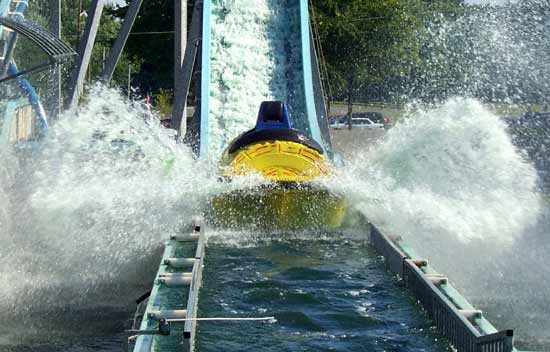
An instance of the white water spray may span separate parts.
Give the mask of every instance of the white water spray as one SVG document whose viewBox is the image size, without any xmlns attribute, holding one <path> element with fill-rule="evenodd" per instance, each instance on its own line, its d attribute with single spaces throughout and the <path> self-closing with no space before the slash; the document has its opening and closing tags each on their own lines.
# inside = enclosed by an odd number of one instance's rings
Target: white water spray
<svg viewBox="0 0 550 352">
<path fill-rule="evenodd" d="M 411 112 L 403 123 L 398 124 L 381 140 L 366 152 L 357 151 L 355 158 L 332 179 L 323 181 L 327 187 L 345 194 L 351 205 L 389 233 L 399 235 L 422 256 L 428 258 L 440 272 L 447 274 L 472 302 L 487 311 L 489 319 L 502 329 L 512 327 L 518 329 L 522 338 L 532 344 L 537 339 L 548 338 L 547 307 L 543 302 L 550 292 L 550 288 L 543 276 L 550 274 L 545 263 L 550 242 L 541 232 L 548 220 L 544 220 L 544 205 L 537 191 L 537 173 L 524 154 L 514 146 L 503 122 L 476 100 L 457 98 L 447 101 L 439 107 Z"/>
<path fill-rule="evenodd" d="M 385 223 L 395 231 L 420 243 L 425 240 L 451 236 L 464 243 L 480 238 L 509 245 L 520 232 L 536 219 L 539 211 L 538 197 L 535 193 L 536 172 L 512 144 L 503 122 L 474 99 L 450 99 L 439 108 L 419 111 L 391 130 L 383 141 L 369 150 L 367 155 L 358 153 L 358 157 L 341 170 L 336 178 L 328 180 L 329 187 L 344 192 L 354 206 L 362 211 L 375 223 Z"/>
<path fill-rule="evenodd" d="M 0 277 L 3 284 L 0 290 L 0 308 L 4 318 L 45 307 L 56 307 L 112 305 L 131 303 L 136 284 L 148 282 L 155 266 L 149 262 L 168 234 L 178 231 L 190 220 L 190 216 L 199 212 L 207 193 L 218 190 L 216 178 L 210 176 L 209 167 L 195 162 L 186 147 L 175 143 L 173 136 L 140 104 L 128 104 L 116 91 L 97 86 L 92 89 L 87 102 L 77 111 L 66 112 L 29 158 L 23 158 L 22 166 L 14 170 L 16 177 L 2 179 L 1 196 L 11 202 L 1 204 L 0 208 L 11 223 L 1 225 L 0 239 L 1 247 Z"/>
</svg>

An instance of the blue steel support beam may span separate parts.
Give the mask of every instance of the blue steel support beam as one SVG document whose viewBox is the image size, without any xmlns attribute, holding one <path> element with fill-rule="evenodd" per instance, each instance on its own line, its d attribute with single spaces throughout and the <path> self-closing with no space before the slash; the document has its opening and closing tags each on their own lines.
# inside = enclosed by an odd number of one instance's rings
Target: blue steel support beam
<svg viewBox="0 0 550 352">
<path fill-rule="evenodd" d="M 323 143 L 326 149 L 332 150 L 332 145 L 328 121 L 328 110 L 325 98 L 324 89 L 319 66 L 319 59 L 315 47 L 313 35 L 313 31 L 310 31 L 310 53 L 312 62 L 311 66 L 312 74 L 312 80 L 314 93 L 315 107 L 318 122 Z"/>
<path fill-rule="evenodd" d="M 38 118 L 37 119 L 40 123 L 40 128 L 42 134 L 47 130 L 48 126 L 48 121 L 47 116 L 39 97 L 36 91 L 27 79 L 19 77 L 18 81 L 20 86 L 26 94 L 29 102 L 33 108 Z M 15 63 L 12 61 L 9 66 L 8 71 L 9 74 L 16 74 L 19 72 Z"/>
<path fill-rule="evenodd" d="M 204 0 L 203 3 L 202 30 L 201 75 L 201 84 L 200 119 L 200 140 L 199 159 L 208 159 L 208 154 L 209 115 L 210 76 L 210 59 L 211 55 L 210 51 L 211 31 L 211 25 L 210 21 L 211 15 L 211 0 Z"/>
<path fill-rule="evenodd" d="M 319 143 L 323 148 L 326 153 L 327 147 L 322 137 L 317 117 L 315 105 L 315 97 L 313 88 L 312 65 L 310 35 L 310 26 L 309 17 L 308 0 L 300 0 L 300 21 L 302 61 L 303 69 L 303 78 L 306 113 L 311 134 L 311 137 Z"/>
<path fill-rule="evenodd" d="M 25 93 L 29 101 L 37 116 L 37 120 L 39 121 L 41 133 L 44 133 L 48 127 L 48 119 L 39 97 L 34 88 L 27 79 L 19 76 L 18 81 L 21 88 Z M 18 69 L 12 57 L 17 37 L 17 32 L 11 32 L 8 39 L 8 55 L 4 57 L 3 65 L 4 73 L 7 74 L 14 75 L 19 73 Z M 17 3 L 14 16 L 18 16 L 23 17 L 24 12 L 28 6 L 27 2 L 21 1 Z M 7 15 L 9 8 L 9 0 L 7 0 L 0 6 L 3 10 L 0 10 L 0 15 Z M 13 115 L 15 112 L 15 108 L 11 113 L 7 112 L 6 115 Z M 6 116 L 7 119 L 15 117 L 13 116 Z M 7 131 L 11 125 L 12 124 L 7 124 Z M 13 103 L 11 106 L 14 107 Z"/>
<path fill-rule="evenodd" d="M 7 41 L 7 45 L 4 53 L 4 58 L 2 64 L 1 72 L 0 76 L 2 77 L 6 75 L 8 71 L 11 60 L 12 62 L 13 54 L 18 38 L 18 34 L 15 32 L 11 32 L 8 37 Z M 15 11 L 12 15 L 14 18 L 15 16 L 24 17 L 23 12 L 27 9 L 28 4 L 22 1 L 17 4 Z M 9 10 L 9 4 L 8 6 L 8 12 Z"/>
<path fill-rule="evenodd" d="M 86 73 L 88 68 L 100 21 L 100 20 L 104 5 L 104 0 L 92 0 L 88 14 L 85 30 L 80 43 L 79 51 L 80 59 L 73 73 L 72 79 L 69 88 L 69 107 L 72 108 L 77 106 L 82 92 Z"/>
</svg>

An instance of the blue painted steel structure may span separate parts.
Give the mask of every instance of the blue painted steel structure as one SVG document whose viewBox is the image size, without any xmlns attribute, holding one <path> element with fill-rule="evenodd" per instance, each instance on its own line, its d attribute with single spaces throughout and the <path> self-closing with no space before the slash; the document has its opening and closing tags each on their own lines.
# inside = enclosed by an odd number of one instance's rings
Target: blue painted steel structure
<svg viewBox="0 0 550 352">
<path fill-rule="evenodd" d="M 200 112 L 200 141 L 199 158 L 206 159 L 208 154 L 208 150 L 209 116 L 209 106 L 210 84 L 210 52 L 211 30 L 211 0 L 204 0 L 203 3 L 202 41 L 201 62 L 201 89 Z"/>
<path fill-rule="evenodd" d="M 321 145 L 326 152 L 327 146 L 322 137 L 315 107 L 315 99 L 313 87 L 311 50 L 310 35 L 310 26 L 308 4 L 308 0 L 300 0 L 300 21 L 301 43 L 301 50 L 303 71 L 303 82 L 307 120 L 311 137 Z"/>
<path fill-rule="evenodd" d="M 29 81 L 25 78 L 19 76 L 18 81 L 19 85 L 27 97 L 28 101 L 31 105 L 37 117 L 41 133 L 44 133 L 48 127 L 48 121 L 47 116 L 39 97 L 36 91 Z M 0 16 L 5 17 L 10 15 L 10 8 L 11 0 L 2 0 L 0 3 Z M 24 17 L 23 14 L 28 7 L 28 3 L 24 1 L 18 2 L 14 12 L 11 16 L 15 16 Z M 10 62 L 8 62 L 7 71 L 8 74 L 13 75 L 20 73 L 13 58 L 10 58 Z M 4 120 L 10 120 L 14 117 L 9 115 L 14 115 L 17 109 L 11 103 L 10 106 L 9 111 L 5 111 Z M 14 47 L 17 36 L 15 32 L 11 32 L 9 37 L 7 47 Z M 10 128 L 11 124 L 4 124 L 4 128 Z M 0 25 L 0 34 L 1 36 L 4 28 Z"/>
<path fill-rule="evenodd" d="M 46 113 L 39 97 L 36 91 L 29 81 L 25 78 L 18 78 L 19 84 L 22 89 L 25 93 L 27 97 L 29 102 L 37 115 L 37 119 L 39 122 L 39 126 L 43 134 L 48 128 L 48 119 Z M 9 64 L 8 73 L 11 74 L 15 74 L 19 73 L 16 65 L 13 61 Z"/>
</svg>

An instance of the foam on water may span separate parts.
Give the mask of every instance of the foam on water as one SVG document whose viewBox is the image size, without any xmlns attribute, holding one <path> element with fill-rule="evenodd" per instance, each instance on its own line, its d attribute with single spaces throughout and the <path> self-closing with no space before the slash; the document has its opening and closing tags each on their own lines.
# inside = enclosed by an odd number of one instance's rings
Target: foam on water
<svg viewBox="0 0 550 352">
<path fill-rule="evenodd" d="M 265 100 L 280 100 L 289 103 L 295 123 L 303 120 L 303 104 L 300 93 L 304 84 L 299 82 L 301 65 L 298 61 L 300 48 L 299 31 L 297 16 L 297 2 L 282 0 L 258 0 L 251 2 L 247 0 L 232 0 L 230 1 L 213 1 L 212 8 L 210 101 L 210 154 L 212 158 L 217 159 L 227 144 L 240 134 L 254 127 L 260 103 Z"/>
</svg>

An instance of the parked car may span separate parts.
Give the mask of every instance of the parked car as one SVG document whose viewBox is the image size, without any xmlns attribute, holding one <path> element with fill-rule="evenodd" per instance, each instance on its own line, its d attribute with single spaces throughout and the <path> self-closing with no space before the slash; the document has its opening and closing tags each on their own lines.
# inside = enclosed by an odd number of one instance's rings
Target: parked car
<svg viewBox="0 0 550 352">
<path fill-rule="evenodd" d="M 353 127 L 359 128 L 374 129 L 384 128 L 385 127 L 383 115 L 381 113 L 373 112 L 362 112 L 360 113 L 353 113 L 352 122 Z M 330 128 L 337 129 L 345 129 L 349 127 L 349 119 L 348 115 L 343 116 L 334 120 L 330 123 Z"/>
<path fill-rule="evenodd" d="M 380 112 L 355 112 L 357 113 L 353 113 L 353 119 L 360 118 L 367 118 L 374 122 L 375 123 L 379 123 L 383 124 L 384 122 L 384 117 L 382 113 Z"/>
<path fill-rule="evenodd" d="M 354 113 L 353 116 L 354 120 L 357 116 L 359 118 L 363 118 L 363 117 L 371 119 L 374 122 L 383 124 L 385 128 L 389 128 L 394 126 L 394 121 L 389 117 L 380 112 L 360 112 L 358 113 Z"/>
</svg>

